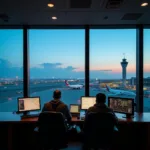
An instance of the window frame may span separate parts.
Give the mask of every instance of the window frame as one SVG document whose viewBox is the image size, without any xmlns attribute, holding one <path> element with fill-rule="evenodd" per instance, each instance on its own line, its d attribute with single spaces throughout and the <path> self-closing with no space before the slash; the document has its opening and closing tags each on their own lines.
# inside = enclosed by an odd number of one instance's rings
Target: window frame
<svg viewBox="0 0 150 150">
<path fill-rule="evenodd" d="M 137 107 L 136 112 L 138 112 L 142 113 L 143 111 L 143 86 L 143 73 L 144 69 L 143 64 L 143 55 L 144 51 L 143 47 L 144 35 L 144 29 L 150 29 L 150 25 L 138 25 L 134 24 L 132 25 L 0 25 L 0 29 L 23 29 L 23 89 L 24 97 L 28 97 L 29 95 L 29 59 L 28 40 L 28 30 L 31 29 L 84 29 L 85 31 L 85 96 L 89 96 L 90 89 L 89 86 L 90 79 L 89 78 L 90 53 L 90 49 L 89 47 L 90 41 L 90 34 L 89 36 L 90 29 L 136 29 L 136 75 L 137 81 L 136 86 L 137 84 L 136 93 Z"/>
</svg>

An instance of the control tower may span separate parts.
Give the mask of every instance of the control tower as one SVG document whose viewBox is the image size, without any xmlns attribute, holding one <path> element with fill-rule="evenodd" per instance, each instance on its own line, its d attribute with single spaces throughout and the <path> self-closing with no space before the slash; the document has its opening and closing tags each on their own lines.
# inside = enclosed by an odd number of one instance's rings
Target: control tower
<svg viewBox="0 0 150 150">
<path fill-rule="evenodd" d="M 122 68 L 122 78 L 123 86 L 126 86 L 126 68 L 128 64 L 128 63 L 125 58 L 125 56 L 122 60 L 121 64 Z"/>
</svg>

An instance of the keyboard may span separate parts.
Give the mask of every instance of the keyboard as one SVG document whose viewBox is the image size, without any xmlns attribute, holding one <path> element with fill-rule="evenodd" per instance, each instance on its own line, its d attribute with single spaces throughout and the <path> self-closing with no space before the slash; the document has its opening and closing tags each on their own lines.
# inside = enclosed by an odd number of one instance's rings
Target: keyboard
<svg viewBox="0 0 150 150">
<path fill-rule="evenodd" d="M 23 119 L 28 118 L 39 117 L 39 114 L 28 114 L 30 115 L 24 115 L 20 117 Z"/>
</svg>

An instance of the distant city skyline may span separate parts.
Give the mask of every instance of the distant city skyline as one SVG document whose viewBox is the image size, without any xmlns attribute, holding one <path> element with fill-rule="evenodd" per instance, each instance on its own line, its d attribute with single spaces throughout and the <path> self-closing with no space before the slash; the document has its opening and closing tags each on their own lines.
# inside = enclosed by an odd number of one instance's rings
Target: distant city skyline
<svg viewBox="0 0 150 150">
<path fill-rule="evenodd" d="M 30 78 L 53 78 L 51 77 L 59 78 L 60 76 L 63 78 L 84 78 L 84 64 L 85 60 L 84 56 L 85 44 L 85 39 L 84 30 L 29 30 L 29 45 L 30 67 Z M 123 53 L 125 53 L 127 61 L 129 62 L 127 69 L 127 78 L 135 77 L 136 69 L 136 29 L 120 30 L 122 29 L 112 30 L 99 30 L 90 30 L 90 78 L 111 79 L 122 79 L 122 69 L 120 63 L 123 57 Z M 0 70 L 3 70 L 0 75 L 0 77 L 13 77 L 18 76 L 20 79 L 23 75 L 22 73 L 23 55 L 23 38 L 23 34 L 22 30 L 0 30 Z M 150 76 L 150 62 L 149 58 L 150 54 L 149 48 L 150 30 L 146 30 L 145 39 L 144 52 L 144 69 L 145 71 L 144 76 L 146 77 Z M 98 71 L 100 70 L 113 70 L 111 71 Z"/>
</svg>

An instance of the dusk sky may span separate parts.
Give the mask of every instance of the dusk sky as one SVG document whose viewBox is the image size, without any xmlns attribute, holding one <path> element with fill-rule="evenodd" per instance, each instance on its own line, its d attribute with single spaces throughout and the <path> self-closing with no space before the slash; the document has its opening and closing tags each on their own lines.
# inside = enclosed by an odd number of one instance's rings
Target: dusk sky
<svg viewBox="0 0 150 150">
<path fill-rule="evenodd" d="M 85 45 L 85 39 L 84 30 L 29 30 L 29 43 L 30 65 L 30 78 L 50 78 L 54 77 L 59 78 L 84 78 L 84 63 L 85 59 L 84 55 Z M 90 77 L 92 78 L 107 79 L 122 79 L 122 69 L 120 63 L 123 57 L 124 52 L 126 58 L 129 63 L 127 67 L 127 78 L 135 77 L 136 59 L 136 29 L 122 30 L 104 30 L 90 30 L 90 68 L 91 72 Z M 23 45 L 23 34 L 22 30 L 0 30 L 0 69 L 4 71 L 0 75 L 0 77 L 13 77 L 17 76 L 22 77 Z M 150 30 L 145 30 L 144 43 L 144 68 L 145 72 L 144 76 L 146 77 L 150 76 L 150 48 L 149 44 L 150 38 Z M 101 70 L 113 70 L 108 72 Z"/>
</svg>

